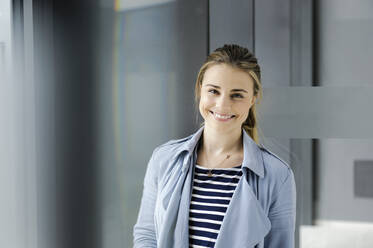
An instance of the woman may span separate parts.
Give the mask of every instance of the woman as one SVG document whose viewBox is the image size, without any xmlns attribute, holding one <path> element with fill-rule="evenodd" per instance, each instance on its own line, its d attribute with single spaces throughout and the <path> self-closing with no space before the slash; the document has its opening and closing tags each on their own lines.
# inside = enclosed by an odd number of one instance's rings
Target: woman
<svg viewBox="0 0 373 248">
<path fill-rule="evenodd" d="M 296 208 L 296 192 L 293 172 L 285 162 L 263 147 L 259 146 L 255 106 L 261 95 L 260 68 L 255 57 L 245 48 L 235 45 L 225 45 L 208 56 L 197 77 L 195 88 L 195 96 L 204 122 L 197 132 L 183 139 L 173 140 L 157 147 L 150 158 L 145 176 L 143 194 L 137 222 L 134 227 L 134 247 L 173 247 L 177 248 L 188 247 L 241 248 L 246 247 L 287 248 L 294 247 L 294 240 Z"/>
</svg>

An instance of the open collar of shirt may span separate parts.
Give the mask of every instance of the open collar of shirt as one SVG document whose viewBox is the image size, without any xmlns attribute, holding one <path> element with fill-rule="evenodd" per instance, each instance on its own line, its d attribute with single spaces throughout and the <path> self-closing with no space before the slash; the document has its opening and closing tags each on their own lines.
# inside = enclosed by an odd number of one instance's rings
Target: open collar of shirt
<svg viewBox="0 0 373 248">
<path fill-rule="evenodd" d="M 246 131 L 242 127 L 243 140 L 244 156 L 242 164 L 242 168 L 246 168 L 249 169 L 262 178 L 264 177 L 264 170 L 263 159 L 259 147 L 252 138 L 248 135 Z M 187 137 L 185 142 L 180 146 L 175 155 L 178 156 L 182 152 L 187 152 L 188 157 L 192 157 L 194 152 L 196 151 L 196 147 L 204 130 L 204 125 L 198 129 L 198 131 L 191 135 Z M 185 172 L 189 167 L 188 163 L 184 163 L 181 171 Z"/>
</svg>

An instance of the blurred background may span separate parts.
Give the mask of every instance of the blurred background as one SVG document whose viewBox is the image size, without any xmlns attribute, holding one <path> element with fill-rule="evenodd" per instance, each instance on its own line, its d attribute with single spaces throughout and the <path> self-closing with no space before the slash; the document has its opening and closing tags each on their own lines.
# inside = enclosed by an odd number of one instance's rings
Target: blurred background
<svg viewBox="0 0 373 248">
<path fill-rule="evenodd" d="M 184 0 L 0 0 L 0 247 L 23 248 L 65 248 L 70 247 L 115 248 L 132 247 L 132 229 L 137 217 L 147 163 L 154 148 L 171 139 L 181 138 L 194 133 L 202 120 L 193 103 L 194 84 L 199 69 L 208 53 L 225 44 L 234 43 L 247 47 L 254 52 L 261 66 L 264 96 L 259 109 L 259 124 L 262 131 L 261 143 L 289 163 L 295 174 L 297 189 L 297 214 L 296 247 L 315 248 L 373 247 L 373 82 L 372 78 L 373 42 L 373 2 L 369 0 L 283 0 L 234 0 Z"/>
</svg>

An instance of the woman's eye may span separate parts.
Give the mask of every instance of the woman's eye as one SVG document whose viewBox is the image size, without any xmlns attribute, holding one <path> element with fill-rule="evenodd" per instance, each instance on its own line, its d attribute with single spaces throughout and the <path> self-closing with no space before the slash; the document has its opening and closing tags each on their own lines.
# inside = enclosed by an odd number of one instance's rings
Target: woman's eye
<svg viewBox="0 0 373 248">
<path fill-rule="evenodd" d="M 232 96 L 235 97 L 242 98 L 244 97 L 240 94 L 233 94 Z"/>
<path fill-rule="evenodd" d="M 210 92 L 214 94 L 218 92 L 217 91 L 213 89 L 212 89 L 207 92 Z"/>
<path fill-rule="evenodd" d="M 234 98 L 243 98 L 243 96 L 242 95 L 237 93 L 238 94 L 232 94 L 231 97 Z M 212 89 L 207 92 L 214 94 L 218 94 L 219 92 L 214 89 Z"/>
</svg>

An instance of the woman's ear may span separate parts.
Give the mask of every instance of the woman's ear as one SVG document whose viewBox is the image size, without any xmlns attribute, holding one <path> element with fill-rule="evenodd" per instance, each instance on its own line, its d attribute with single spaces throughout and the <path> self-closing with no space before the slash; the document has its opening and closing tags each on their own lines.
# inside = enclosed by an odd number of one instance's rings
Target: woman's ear
<svg viewBox="0 0 373 248">
<path fill-rule="evenodd" d="M 256 96 L 253 96 L 250 101 L 250 106 L 254 105 L 256 101 Z"/>
</svg>

